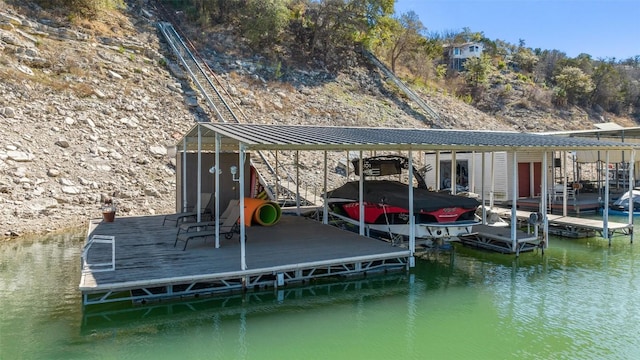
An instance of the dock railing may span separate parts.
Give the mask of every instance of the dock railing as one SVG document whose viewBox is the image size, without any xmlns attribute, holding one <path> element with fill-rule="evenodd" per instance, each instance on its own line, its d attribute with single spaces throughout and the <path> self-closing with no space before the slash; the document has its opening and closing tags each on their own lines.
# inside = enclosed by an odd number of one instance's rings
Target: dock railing
<svg viewBox="0 0 640 360">
<path fill-rule="evenodd" d="M 115 271 L 115 236 L 97 235 L 93 235 L 88 241 L 85 245 L 82 254 L 82 272 L 98 272 Z M 111 244 L 111 262 L 96 263 L 92 264 L 88 262 L 89 251 L 94 244 Z"/>
</svg>

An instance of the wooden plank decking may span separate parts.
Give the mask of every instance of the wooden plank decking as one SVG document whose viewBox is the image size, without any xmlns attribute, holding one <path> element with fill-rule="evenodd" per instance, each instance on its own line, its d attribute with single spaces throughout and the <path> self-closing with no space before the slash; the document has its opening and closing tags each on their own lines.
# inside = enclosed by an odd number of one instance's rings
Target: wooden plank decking
<svg viewBox="0 0 640 360">
<path fill-rule="evenodd" d="M 134 289 L 138 287 L 161 286 L 179 282 L 187 282 L 191 279 L 220 279 L 237 277 L 246 274 L 273 273 L 273 269 L 280 267 L 289 269 L 302 268 L 310 264 L 321 263 L 334 263 L 338 266 L 345 259 L 390 259 L 396 257 L 409 258 L 409 250 L 402 249 L 381 241 L 362 236 L 298 216 L 283 215 L 278 224 L 269 227 L 257 226 L 247 227 L 246 260 L 248 269 L 243 272 L 241 268 L 239 234 L 234 234 L 232 239 L 221 238 L 219 248 L 215 248 L 213 238 L 191 240 L 186 250 L 182 251 L 182 243 L 174 247 L 177 228 L 170 225 L 162 226 L 163 216 L 119 217 L 112 223 L 91 220 L 88 239 L 95 235 L 115 236 L 115 271 L 101 271 L 83 270 L 79 287 L 83 293 L 92 293 L 122 289 Z M 105 263 L 111 260 L 111 245 L 95 244 L 88 252 L 85 260 L 89 263 Z"/>
<path fill-rule="evenodd" d="M 547 214 L 547 218 L 549 222 L 549 227 L 560 227 L 574 232 L 582 230 L 587 230 L 599 232 L 603 237 L 604 225 L 604 221 L 602 220 L 568 216 L 564 216 L 551 214 Z M 626 223 L 608 221 L 607 224 L 610 235 L 617 233 L 624 235 L 628 235 L 632 232 L 633 226 Z M 495 207 L 491 211 L 498 213 L 498 215 L 509 222 L 511 215 L 511 209 Z M 516 216 L 519 222 L 527 222 L 532 212 L 520 210 L 516 210 Z"/>
<path fill-rule="evenodd" d="M 540 239 L 535 235 L 519 230 L 516 231 L 516 235 L 515 248 L 511 236 L 511 227 L 500 227 L 484 225 L 473 225 L 473 233 L 463 236 L 459 236 L 460 242 L 466 245 L 483 248 L 503 253 L 512 253 L 519 254 L 520 252 L 531 251 L 540 245 Z"/>
<path fill-rule="evenodd" d="M 595 213 L 602 205 L 599 200 L 597 194 L 593 194 L 579 194 L 567 199 L 567 213 L 578 215 L 582 213 Z M 533 198 L 525 198 L 517 200 L 517 205 L 519 209 L 533 211 L 539 210 L 541 198 L 539 197 L 535 197 Z M 563 209 L 563 197 L 557 198 L 550 197 L 547 204 L 548 207 L 552 213 L 562 213 Z M 507 202 L 508 207 L 510 207 L 511 202 Z"/>
</svg>

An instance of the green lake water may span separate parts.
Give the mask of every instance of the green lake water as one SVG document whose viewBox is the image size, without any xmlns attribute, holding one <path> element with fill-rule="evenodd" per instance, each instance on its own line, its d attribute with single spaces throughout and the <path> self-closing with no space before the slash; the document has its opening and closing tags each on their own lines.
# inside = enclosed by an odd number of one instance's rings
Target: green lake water
<svg viewBox="0 0 640 360">
<path fill-rule="evenodd" d="M 604 239 L 552 239 L 544 256 L 536 252 L 522 254 L 519 258 L 456 246 L 452 254 L 441 254 L 436 258 L 418 260 L 416 268 L 410 272 L 341 281 L 325 282 L 277 291 L 273 289 L 229 296 L 138 306 L 108 306 L 83 312 L 78 286 L 83 230 L 75 233 L 0 243 L 0 359 L 428 359 L 640 359 L 640 248 L 640 239 L 631 245 L 628 238 L 616 238 L 610 248 Z"/>
</svg>

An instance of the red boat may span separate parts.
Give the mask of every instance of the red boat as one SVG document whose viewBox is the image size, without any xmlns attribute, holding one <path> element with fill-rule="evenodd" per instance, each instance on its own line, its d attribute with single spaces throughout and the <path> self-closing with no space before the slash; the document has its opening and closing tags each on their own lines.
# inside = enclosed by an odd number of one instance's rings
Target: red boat
<svg viewBox="0 0 640 360">
<path fill-rule="evenodd" d="M 423 181 L 418 177 L 419 187 L 413 187 L 413 207 L 415 219 L 415 238 L 448 238 L 471 232 L 471 227 L 477 223 L 475 219 L 475 212 L 480 202 L 472 198 L 430 191 L 426 189 Z M 409 237 L 409 185 L 397 181 L 387 180 L 363 180 L 364 221 L 369 230 L 385 233 L 394 237 L 400 235 L 404 237 Z M 327 193 L 327 200 L 331 213 L 357 225 L 360 219 L 359 194 L 359 181 L 352 181 Z M 362 160 L 367 162 L 365 169 L 378 175 L 388 175 L 407 167 L 402 163 L 406 158 L 395 156 L 384 156 Z"/>
</svg>

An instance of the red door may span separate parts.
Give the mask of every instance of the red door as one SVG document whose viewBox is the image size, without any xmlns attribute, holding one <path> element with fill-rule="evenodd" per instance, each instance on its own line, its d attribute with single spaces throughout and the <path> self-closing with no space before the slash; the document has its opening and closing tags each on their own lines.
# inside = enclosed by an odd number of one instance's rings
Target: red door
<svg viewBox="0 0 640 360">
<path fill-rule="evenodd" d="M 531 163 L 518 163 L 518 197 L 523 198 L 538 196 L 541 194 L 541 175 L 542 167 L 540 162 L 534 162 L 533 165 L 533 178 L 531 175 Z M 533 184 L 534 194 L 532 194 L 531 189 L 531 183 L 533 180 Z"/>
<path fill-rule="evenodd" d="M 530 167 L 529 163 L 518 163 L 518 197 L 520 198 L 527 197 L 531 197 L 530 187 L 531 183 L 530 181 L 531 177 L 530 171 Z"/>
</svg>

